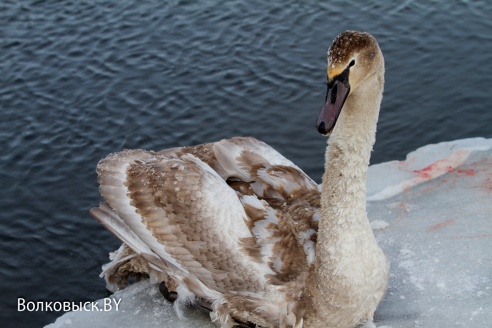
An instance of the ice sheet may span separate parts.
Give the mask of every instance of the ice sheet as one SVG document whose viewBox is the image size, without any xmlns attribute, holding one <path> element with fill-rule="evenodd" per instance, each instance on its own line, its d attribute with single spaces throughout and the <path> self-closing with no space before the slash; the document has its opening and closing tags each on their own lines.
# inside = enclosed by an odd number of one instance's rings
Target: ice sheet
<svg viewBox="0 0 492 328">
<path fill-rule="evenodd" d="M 391 265 L 391 275 L 388 293 L 376 312 L 375 323 L 379 328 L 420 327 L 490 327 L 492 323 L 492 139 L 474 138 L 426 146 L 408 155 L 406 160 L 389 162 L 370 167 L 368 179 L 368 214 L 377 238 L 390 259 Z M 153 327 L 168 328 L 214 327 L 207 315 L 197 310 L 190 310 L 182 321 L 177 317 L 171 305 L 162 298 L 156 287 L 144 281 L 112 295 L 121 300 L 119 311 L 101 312 L 72 312 L 64 314 L 48 327 L 131 327 L 148 328 Z"/>
</svg>

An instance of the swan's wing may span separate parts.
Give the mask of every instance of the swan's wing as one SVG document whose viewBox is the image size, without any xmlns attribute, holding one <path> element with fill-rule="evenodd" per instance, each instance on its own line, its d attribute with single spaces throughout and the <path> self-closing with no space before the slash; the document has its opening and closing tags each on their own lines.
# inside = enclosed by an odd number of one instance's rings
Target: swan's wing
<svg viewBox="0 0 492 328">
<path fill-rule="evenodd" d="M 137 244 L 134 239 L 141 241 L 166 265 L 168 273 L 186 288 L 177 290 L 180 297 L 189 292 L 210 302 L 219 320 L 225 323 L 229 314 L 239 318 L 255 317 L 266 324 L 292 321 L 286 317 L 292 311 L 289 294 L 296 299 L 304 284 L 291 289 L 299 274 L 306 271 L 310 256 L 304 254 L 308 240 L 312 237 L 314 210 L 306 211 L 311 205 L 307 200 L 310 193 L 316 199 L 318 192 L 315 183 L 293 164 L 267 145 L 252 138 L 234 138 L 216 143 L 151 152 L 141 150 L 127 151 L 111 155 L 98 164 L 100 191 L 110 208 L 92 211 L 106 226 L 129 245 Z M 281 185 L 288 176 L 293 176 L 288 185 Z M 300 197 L 299 190 L 303 190 L 307 194 Z M 226 181 L 230 184 L 238 184 L 233 190 Z M 302 206 L 304 213 L 297 211 Z"/>
<path fill-rule="evenodd" d="M 304 200 L 299 200 L 294 204 L 284 202 L 280 204 L 274 200 L 259 199 L 256 195 L 241 195 L 240 199 L 249 218 L 249 225 L 255 239 L 251 241 L 257 248 L 251 247 L 252 251 L 259 250 L 257 255 L 261 258 L 261 262 L 267 263 L 270 269 L 276 273 L 269 279 L 272 284 L 284 285 L 290 289 L 289 283 L 298 283 L 303 286 L 309 267 L 314 263 L 318 221 L 318 208 L 312 206 Z"/>
<path fill-rule="evenodd" d="M 186 154 L 191 154 L 207 164 L 225 180 L 235 181 L 250 182 L 258 180 L 258 174 L 263 174 L 264 182 L 269 185 L 271 189 L 286 189 L 286 191 L 297 189 L 316 189 L 318 185 L 297 166 L 269 145 L 252 137 L 236 137 L 229 139 L 225 139 L 218 142 L 182 147 L 172 148 L 152 153 L 156 155 L 179 158 Z M 288 184 L 283 186 L 284 182 Z"/>
<path fill-rule="evenodd" d="M 264 143 L 253 138 L 235 138 L 223 140 L 212 145 L 215 156 L 215 166 L 220 168 L 223 178 L 230 181 L 229 184 L 236 189 L 249 219 L 248 223 L 254 236 L 257 247 L 261 252 L 262 262 L 266 262 L 275 273 L 271 280 L 282 284 L 298 280 L 301 275 L 306 272 L 308 267 L 314 263 L 316 237 L 319 215 L 319 192 L 318 185 L 298 167 L 271 147 Z M 233 182 L 229 180 L 238 180 Z"/>
<path fill-rule="evenodd" d="M 225 139 L 212 144 L 214 154 L 218 164 L 223 170 L 223 178 L 228 179 L 237 179 L 243 181 L 252 181 L 251 171 L 256 169 L 255 165 L 260 165 L 264 164 L 289 166 L 298 168 L 293 163 L 267 144 L 252 137 L 237 137 L 229 139 Z"/>
<path fill-rule="evenodd" d="M 142 241 L 161 259 L 173 269 L 171 273 L 197 295 L 213 302 L 224 291 L 263 293 L 271 270 L 266 265 L 253 261 L 242 245 L 242 241 L 252 237 L 251 233 L 246 223 L 247 216 L 236 194 L 214 170 L 193 155 L 187 154 L 179 158 L 171 158 L 140 150 L 126 151 L 111 155 L 99 163 L 97 170 L 101 193 L 107 203 L 137 237 Z"/>
<path fill-rule="evenodd" d="M 218 167 L 223 171 L 222 177 L 227 180 L 233 179 L 251 183 L 254 193 L 261 198 L 276 198 L 283 201 L 292 201 L 299 198 L 303 198 L 303 195 L 309 192 L 318 192 L 318 185 L 297 166 L 287 159 L 274 149 L 265 143 L 253 138 L 244 138 L 238 137 L 214 143 L 213 148 Z"/>
<path fill-rule="evenodd" d="M 249 220 L 247 222 L 253 237 L 244 241 L 244 246 L 258 262 L 266 263 L 275 274 L 271 276 L 270 282 L 282 284 L 296 279 L 314 261 L 318 213 L 319 209 L 319 190 L 317 184 L 298 167 L 266 143 L 250 137 L 237 137 L 212 143 L 168 149 L 155 154 L 179 158 L 186 154 L 192 154 L 208 164 L 215 171 L 236 191 Z"/>
</svg>

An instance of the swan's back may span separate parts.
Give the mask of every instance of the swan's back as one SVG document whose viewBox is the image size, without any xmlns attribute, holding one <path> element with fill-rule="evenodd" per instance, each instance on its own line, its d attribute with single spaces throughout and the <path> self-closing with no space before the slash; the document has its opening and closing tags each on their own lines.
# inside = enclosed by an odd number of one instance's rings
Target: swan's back
<svg viewBox="0 0 492 328">
<path fill-rule="evenodd" d="M 178 302 L 198 301 L 211 309 L 214 318 L 224 325 L 232 318 L 240 322 L 252 321 L 261 326 L 302 326 L 302 309 L 301 299 L 309 269 L 314 262 L 319 203 L 319 187 L 295 165 L 266 144 L 253 138 L 234 138 L 214 143 L 171 149 L 159 152 L 131 150 L 110 155 L 99 163 L 97 171 L 101 194 L 106 203 L 90 211 L 93 216 L 123 241 L 134 253 L 127 251 L 124 256 L 115 257 L 106 272 L 107 280 L 115 279 L 114 275 L 129 275 L 121 269 L 130 261 L 148 263 L 148 271 L 158 272 L 169 288 L 178 293 Z M 120 276 L 118 281 L 124 284 Z"/>
</svg>

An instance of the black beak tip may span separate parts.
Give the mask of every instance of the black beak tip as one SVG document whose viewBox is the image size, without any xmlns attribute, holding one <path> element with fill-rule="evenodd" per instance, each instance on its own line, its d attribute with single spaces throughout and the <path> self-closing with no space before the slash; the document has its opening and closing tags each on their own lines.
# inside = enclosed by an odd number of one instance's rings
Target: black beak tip
<svg viewBox="0 0 492 328">
<path fill-rule="evenodd" d="M 324 135 L 327 134 L 326 127 L 325 128 L 325 124 L 326 123 L 322 122 L 321 123 L 317 125 L 317 130 L 319 133 Z"/>
</svg>

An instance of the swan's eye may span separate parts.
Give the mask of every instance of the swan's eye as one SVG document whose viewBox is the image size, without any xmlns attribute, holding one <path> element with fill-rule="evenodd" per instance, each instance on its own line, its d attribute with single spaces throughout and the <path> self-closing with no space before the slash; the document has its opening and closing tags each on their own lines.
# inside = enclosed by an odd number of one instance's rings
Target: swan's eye
<svg viewBox="0 0 492 328">
<path fill-rule="evenodd" d="M 349 67 L 351 67 L 355 65 L 355 60 L 352 60 L 349 65 Z"/>
</svg>

